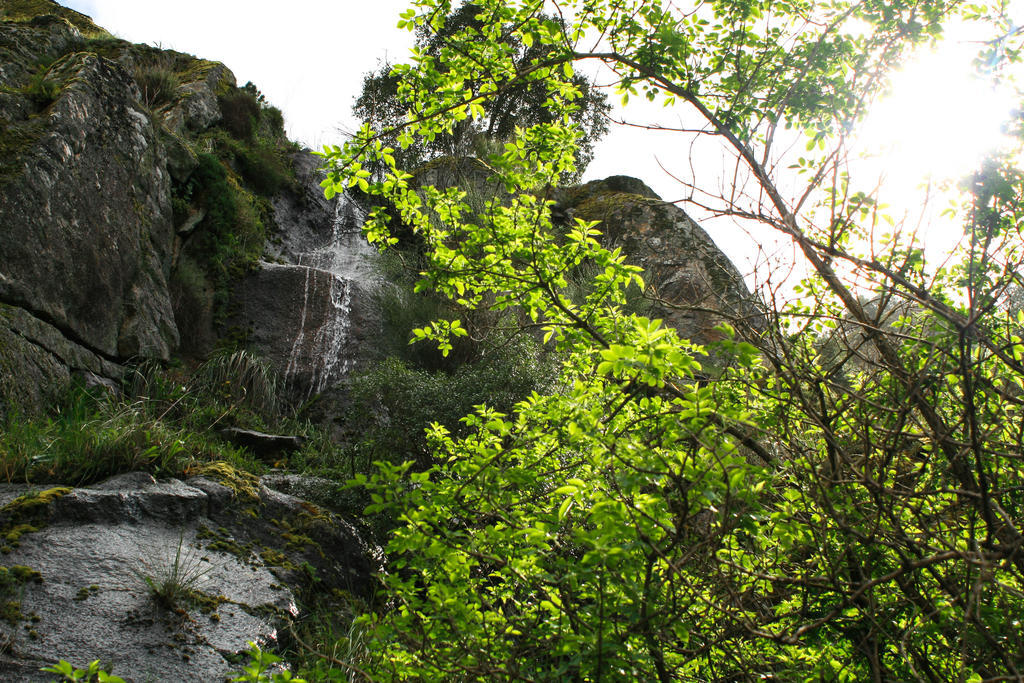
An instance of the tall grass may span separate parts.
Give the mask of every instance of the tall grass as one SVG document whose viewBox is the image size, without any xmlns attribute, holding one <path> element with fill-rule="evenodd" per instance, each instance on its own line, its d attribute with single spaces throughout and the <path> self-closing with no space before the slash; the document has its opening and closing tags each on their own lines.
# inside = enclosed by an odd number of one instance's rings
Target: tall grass
<svg viewBox="0 0 1024 683">
<path fill-rule="evenodd" d="M 160 410 L 167 404 L 166 400 L 117 400 L 76 389 L 63 408 L 53 416 L 33 419 L 10 418 L 0 440 L 0 478 L 8 482 L 59 483 L 82 485 L 98 481 L 118 473 L 141 470 L 160 476 L 179 476 L 204 463 L 225 460 L 243 466 L 252 466 L 252 460 L 246 453 L 208 433 L 166 417 Z"/>
<path fill-rule="evenodd" d="M 223 440 L 214 430 L 219 426 L 233 425 L 265 429 L 277 420 L 277 381 L 268 363 L 242 351 L 216 355 L 192 373 L 164 370 L 155 364 L 143 364 L 133 369 L 125 378 L 120 396 L 73 387 L 63 402 L 48 416 L 27 419 L 11 415 L 0 434 L 0 480 L 83 485 L 126 471 L 143 470 L 158 476 L 183 476 L 212 462 L 225 461 L 244 470 L 258 471 L 263 467 L 247 452 Z"/>
</svg>

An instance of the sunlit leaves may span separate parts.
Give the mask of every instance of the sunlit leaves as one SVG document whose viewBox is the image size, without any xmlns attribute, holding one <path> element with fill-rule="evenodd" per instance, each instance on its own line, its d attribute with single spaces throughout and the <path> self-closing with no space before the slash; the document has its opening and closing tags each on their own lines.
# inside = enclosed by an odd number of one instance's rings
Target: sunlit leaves
<svg viewBox="0 0 1024 683">
<path fill-rule="evenodd" d="M 388 464 L 358 482 L 371 492 L 371 509 L 397 521 L 386 548 L 394 570 L 382 577 L 390 610 L 372 617 L 376 673 L 383 679 L 653 680 L 657 678 L 827 680 L 955 680 L 1021 668 L 1019 628 L 1007 628 L 1005 614 L 1024 614 L 1018 559 L 1021 468 L 1024 315 L 1008 301 L 1012 286 L 1021 284 L 1023 182 L 1009 159 L 973 179 L 965 237 L 955 260 L 930 268 L 924 244 L 901 232 L 872 193 L 857 192 L 837 163 L 810 209 L 789 202 L 762 161 L 777 129 L 789 128 L 799 141 L 794 169 L 813 186 L 836 157 L 835 140 L 856 120 L 907 49 L 938 34 L 948 3 L 713 2 L 689 14 L 650 0 L 567 2 L 565 27 L 540 14 L 541 2 L 477 0 L 479 25 L 413 57 L 415 67 L 396 67 L 400 95 L 411 109 L 399 144 L 436 140 L 486 113 L 485 101 L 506 96 L 518 82 L 543 84 L 548 119 L 515 127 L 483 163 L 498 192 L 420 184 L 396 168 L 394 154 L 366 128 L 343 148 L 326 150 L 333 165 L 324 186 L 328 193 L 354 187 L 383 196 L 391 210 L 375 212 L 365 231 L 376 242 L 390 241 L 388 215 L 421 238 L 427 250 L 420 288 L 442 293 L 460 307 L 513 311 L 563 362 L 556 391 L 527 398 L 506 415 L 479 405 L 458 436 L 437 424 L 428 428 L 435 463 L 425 472 Z M 602 247 L 601 224 L 550 217 L 553 189 L 574 167 L 580 133 L 573 125 L 579 93 L 570 68 L 576 59 L 600 59 L 614 71 L 620 96 L 687 103 L 739 154 L 758 186 L 723 191 L 727 209 L 759 215 L 796 241 L 815 268 L 796 290 L 801 299 L 770 312 L 770 321 L 742 340 L 728 324 L 714 330 L 719 340 L 703 349 L 631 308 L 646 282 L 621 250 Z M 441 35 L 449 3 L 419 0 L 404 24 Z M 444 354 L 467 329 L 453 319 L 417 328 L 412 338 L 438 344 Z M 508 36 L 527 48 L 548 47 L 541 58 L 518 62 Z M 594 55 L 582 39 L 595 33 L 608 42 Z M 377 183 L 364 172 L 373 162 L 388 170 Z M 877 239 L 859 254 L 869 230 Z"/>
</svg>

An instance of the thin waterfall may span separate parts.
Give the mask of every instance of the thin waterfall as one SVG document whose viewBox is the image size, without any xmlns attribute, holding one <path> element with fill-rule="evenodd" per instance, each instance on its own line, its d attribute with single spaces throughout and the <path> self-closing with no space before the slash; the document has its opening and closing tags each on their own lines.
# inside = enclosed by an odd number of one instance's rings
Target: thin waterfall
<svg viewBox="0 0 1024 683">
<path fill-rule="evenodd" d="M 361 227 L 366 218 L 365 210 L 343 193 L 336 202 L 330 241 L 315 249 L 298 255 L 297 265 L 306 270 L 301 314 L 285 372 L 285 379 L 289 381 L 303 374 L 308 386 L 306 398 L 322 391 L 350 370 L 353 356 L 351 326 L 353 290 L 359 285 L 368 290 L 379 276 L 373 262 L 376 252 L 366 242 L 361 233 Z"/>
</svg>

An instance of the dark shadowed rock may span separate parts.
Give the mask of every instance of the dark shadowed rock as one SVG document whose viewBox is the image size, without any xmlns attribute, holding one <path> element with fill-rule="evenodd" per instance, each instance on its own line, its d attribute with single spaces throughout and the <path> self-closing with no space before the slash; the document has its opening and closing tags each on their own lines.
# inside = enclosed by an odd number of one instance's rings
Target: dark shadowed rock
<svg viewBox="0 0 1024 683">
<path fill-rule="evenodd" d="M 249 449 L 253 454 L 262 459 L 271 459 L 280 455 L 286 455 L 301 449 L 304 443 L 304 438 L 300 436 L 266 434 L 262 432 L 234 427 L 218 429 L 220 434 L 236 445 Z"/>
<path fill-rule="evenodd" d="M 0 397 L 9 397 L 10 405 L 15 407 L 23 416 L 41 412 L 60 397 L 61 388 L 67 383 L 72 374 L 95 377 L 97 381 L 110 385 L 109 379 L 123 376 L 124 369 L 66 338 L 57 328 L 33 316 L 23 309 L 0 303 Z M 4 402 L 0 400 L 0 422 L 4 416 Z"/>
</svg>

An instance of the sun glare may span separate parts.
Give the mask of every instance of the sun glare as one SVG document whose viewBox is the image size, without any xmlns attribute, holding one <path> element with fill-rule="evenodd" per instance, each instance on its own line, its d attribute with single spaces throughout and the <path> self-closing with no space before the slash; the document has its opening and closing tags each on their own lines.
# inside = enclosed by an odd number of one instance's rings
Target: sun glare
<svg viewBox="0 0 1024 683">
<path fill-rule="evenodd" d="M 954 181 L 970 173 L 986 154 L 998 148 L 1003 138 L 1003 127 L 1017 104 L 1008 85 L 997 87 L 992 80 L 978 73 L 971 61 L 979 46 L 966 42 L 947 41 L 936 49 L 919 54 L 894 75 L 890 95 L 884 98 L 872 109 L 859 136 L 868 163 L 875 166 L 882 179 L 883 192 L 890 202 L 912 193 L 924 182 Z"/>
</svg>

